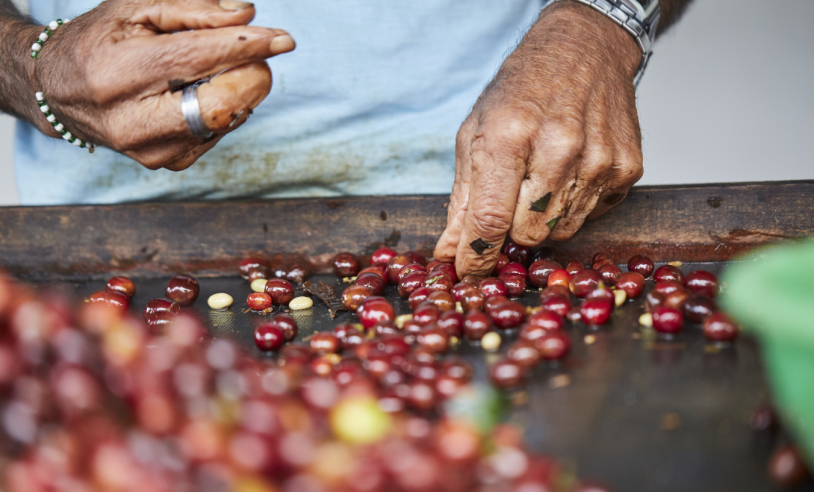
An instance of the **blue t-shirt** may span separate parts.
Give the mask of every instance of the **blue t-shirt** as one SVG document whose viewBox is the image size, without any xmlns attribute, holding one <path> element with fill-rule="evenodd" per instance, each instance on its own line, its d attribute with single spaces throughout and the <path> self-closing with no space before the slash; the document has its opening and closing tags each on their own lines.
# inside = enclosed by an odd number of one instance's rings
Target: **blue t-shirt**
<svg viewBox="0 0 814 492">
<path fill-rule="evenodd" d="M 247 124 L 227 136 L 187 171 L 150 171 L 126 157 L 104 148 L 92 153 L 42 135 L 26 123 L 16 126 L 15 167 L 21 202 L 26 205 L 80 203 L 108 203 L 152 199 L 218 199 L 236 197 L 271 197 L 430 193 L 449 193 L 454 177 L 454 143 L 457 130 L 487 83 L 537 16 L 544 0 L 426 0 L 398 1 L 352 0 L 261 0 L 257 2 L 254 25 L 287 29 L 297 42 L 297 50 L 270 60 L 274 81 L 271 95 L 257 108 Z M 73 18 L 97 5 L 95 0 L 30 0 L 31 14 L 42 24 L 58 18 Z"/>
</svg>

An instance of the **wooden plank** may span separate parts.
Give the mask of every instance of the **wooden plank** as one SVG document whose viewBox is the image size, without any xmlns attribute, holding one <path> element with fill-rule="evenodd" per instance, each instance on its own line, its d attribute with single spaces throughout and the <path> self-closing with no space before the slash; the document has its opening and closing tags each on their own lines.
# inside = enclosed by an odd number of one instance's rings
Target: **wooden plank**
<svg viewBox="0 0 814 492">
<path fill-rule="evenodd" d="M 562 259 L 589 259 L 596 251 L 605 250 L 618 259 L 626 259 L 635 254 L 645 254 L 657 261 L 726 261 L 758 246 L 785 240 L 794 240 L 814 234 L 814 181 L 654 187 L 634 188 L 624 202 L 600 218 L 589 222 L 569 241 L 557 243 L 549 241 L 543 245 L 552 249 L 552 256 Z"/>
<path fill-rule="evenodd" d="M 185 270 L 202 276 L 233 272 L 239 260 L 248 255 L 262 255 L 280 260 L 294 256 L 303 262 L 311 262 L 316 270 L 323 269 L 333 254 L 344 250 L 367 255 L 383 243 L 403 251 L 412 249 L 430 253 L 446 222 L 447 196 L 393 196 L 194 203 L 150 203 L 100 206 L 27 207 L 0 208 L 0 267 L 21 278 L 76 278 L 101 277 L 117 271 L 147 277 Z M 554 258 L 586 260 L 596 251 L 605 250 L 621 260 L 637 253 L 647 254 L 657 261 L 724 261 L 758 245 L 814 234 L 814 181 L 799 182 L 634 188 L 625 201 L 603 217 L 589 222 L 570 241 L 544 244 Z"/>
</svg>

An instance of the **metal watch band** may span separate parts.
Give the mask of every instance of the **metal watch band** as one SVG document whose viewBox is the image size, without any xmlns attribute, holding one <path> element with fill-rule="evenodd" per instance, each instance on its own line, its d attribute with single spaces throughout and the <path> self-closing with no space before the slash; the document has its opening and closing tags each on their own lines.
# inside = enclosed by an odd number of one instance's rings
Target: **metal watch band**
<svg viewBox="0 0 814 492">
<path fill-rule="evenodd" d="M 634 79 L 634 85 L 638 85 L 649 60 L 653 53 L 652 48 L 655 41 L 657 27 L 660 15 L 660 7 L 657 0 L 550 0 L 543 8 L 557 2 L 574 1 L 594 8 L 623 28 L 635 39 L 642 53 L 642 58 Z"/>
</svg>

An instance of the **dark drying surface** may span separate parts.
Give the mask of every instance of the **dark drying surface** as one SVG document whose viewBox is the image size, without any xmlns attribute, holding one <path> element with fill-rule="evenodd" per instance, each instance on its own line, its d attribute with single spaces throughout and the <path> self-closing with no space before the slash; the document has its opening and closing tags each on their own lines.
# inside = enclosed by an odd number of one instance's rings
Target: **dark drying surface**
<svg viewBox="0 0 814 492">
<path fill-rule="evenodd" d="M 579 476 L 594 478 L 616 491 L 763 491 L 776 490 L 765 471 L 777 438 L 753 434 L 745 422 L 753 408 L 769 401 L 769 390 L 755 341 L 744 337 L 728 348 L 706 344 L 699 325 L 687 325 L 684 331 L 671 339 L 657 337 L 637 324 L 643 310 L 640 299 L 616 310 L 609 325 L 598 328 L 566 323 L 573 342 L 572 352 L 562 364 L 537 367 L 530 375 L 526 388 L 512 393 L 515 402 L 509 419 L 524 428 L 531 448 L 559 457 L 576 468 Z M 201 293 L 193 309 L 206 320 L 214 335 L 233 338 L 261 357 L 265 356 L 253 346 L 253 330 L 268 317 L 247 311 L 245 299 L 251 292 L 248 282 L 238 277 L 199 278 Z M 315 332 L 329 330 L 341 321 L 355 321 L 355 315 L 344 312 L 332 321 L 323 302 L 314 297 L 314 308 L 291 313 L 300 325 L 299 339 L 307 338 Z M 150 298 L 162 297 L 168 278 L 135 279 L 137 290 L 132 309 L 138 315 Z M 475 368 L 476 380 L 485 380 L 488 362 L 498 357 L 465 342 L 450 352 L 465 358 Z M 231 310 L 222 312 L 210 311 L 206 304 L 207 297 L 218 292 L 227 292 L 236 300 Z M 61 286 L 81 297 L 104 288 L 103 280 L 84 283 L 66 283 Z M 399 315 L 411 312 L 392 285 L 385 291 Z M 722 263 L 684 264 L 685 273 L 700 268 L 719 273 Z M 346 285 L 332 275 L 320 275 L 310 278 L 334 284 L 339 294 Z M 538 306 L 537 291 L 527 291 L 521 300 L 527 305 Z M 516 336 L 504 335 L 503 352 Z M 585 335 L 595 336 L 595 343 L 586 344 Z M 811 484 L 794 490 L 812 490 Z"/>
</svg>

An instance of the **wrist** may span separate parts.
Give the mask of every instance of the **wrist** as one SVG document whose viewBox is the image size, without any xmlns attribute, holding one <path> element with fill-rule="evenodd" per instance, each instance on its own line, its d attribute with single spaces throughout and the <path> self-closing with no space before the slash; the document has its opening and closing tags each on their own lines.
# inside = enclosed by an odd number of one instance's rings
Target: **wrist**
<svg viewBox="0 0 814 492">
<path fill-rule="evenodd" d="M 27 23 L 21 20 L 4 20 L 0 26 L 0 37 L 2 41 L 4 69 L 5 74 L 2 75 L 3 94 L 0 98 L 3 110 L 19 118 L 27 121 L 46 134 L 53 135 L 53 129 L 42 115 L 36 100 L 35 93 L 41 90 L 38 86 L 35 74 L 36 60 L 30 56 L 31 46 L 42 31 L 42 27 Z"/>
<path fill-rule="evenodd" d="M 623 28 L 601 13 L 586 5 L 576 2 L 558 2 L 548 7 L 542 11 L 540 18 L 532 29 L 540 28 L 544 30 L 554 29 L 562 31 L 584 50 L 588 51 L 587 56 L 598 53 L 603 61 L 612 60 L 624 73 L 626 77 L 632 81 L 642 61 L 642 51 L 634 38 Z"/>
</svg>

